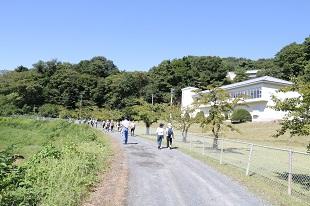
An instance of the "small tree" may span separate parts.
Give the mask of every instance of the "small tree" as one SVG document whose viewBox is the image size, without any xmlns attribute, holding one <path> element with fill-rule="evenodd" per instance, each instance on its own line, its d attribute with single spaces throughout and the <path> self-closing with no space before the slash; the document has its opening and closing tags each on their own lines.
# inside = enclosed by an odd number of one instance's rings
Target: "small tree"
<svg viewBox="0 0 310 206">
<path fill-rule="evenodd" d="M 200 120 L 201 126 L 210 128 L 214 137 L 213 146 L 213 148 L 218 148 L 218 140 L 220 132 L 225 128 L 228 128 L 233 131 L 236 131 L 236 129 L 230 125 L 224 123 L 226 114 L 232 111 L 236 104 L 239 102 L 240 98 L 236 98 L 232 100 L 230 100 L 230 96 L 227 92 L 220 88 L 211 88 L 211 86 L 207 93 L 198 93 L 198 97 L 195 102 L 195 104 L 199 106 L 203 105 L 209 107 L 209 113 L 207 117 Z"/>
<path fill-rule="evenodd" d="M 150 133 L 150 127 L 153 123 L 157 122 L 159 118 L 158 116 L 160 107 L 157 105 L 153 105 L 148 103 L 143 100 L 140 100 L 140 105 L 138 105 L 132 106 L 132 110 L 134 113 L 134 115 L 133 115 L 135 119 L 140 120 L 144 122 L 146 127 L 146 134 L 149 135 Z"/>
<path fill-rule="evenodd" d="M 165 120 L 172 123 L 176 128 L 181 130 L 182 134 L 182 141 L 185 142 L 187 141 L 187 137 L 188 131 L 192 124 L 193 124 L 196 122 L 196 118 L 191 116 L 191 115 L 194 110 L 193 108 L 188 108 L 190 107 L 184 108 L 183 109 L 179 106 L 170 106 L 165 108 L 164 114 Z M 170 119 L 170 115 L 171 113 L 171 117 Z"/>
<path fill-rule="evenodd" d="M 281 99 L 273 96 L 273 101 L 275 102 L 275 106 L 273 108 L 277 111 L 282 111 L 288 112 L 281 123 L 281 127 L 273 137 L 278 137 L 289 131 L 291 137 L 296 136 L 302 136 L 302 135 L 306 136 L 310 135 L 310 82 L 304 82 L 299 80 L 295 80 L 295 84 L 279 91 L 284 92 L 297 92 L 300 94 L 293 98 L 289 98 Z M 310 146 L 307 147 L 310 149 Z"/>
</svg>

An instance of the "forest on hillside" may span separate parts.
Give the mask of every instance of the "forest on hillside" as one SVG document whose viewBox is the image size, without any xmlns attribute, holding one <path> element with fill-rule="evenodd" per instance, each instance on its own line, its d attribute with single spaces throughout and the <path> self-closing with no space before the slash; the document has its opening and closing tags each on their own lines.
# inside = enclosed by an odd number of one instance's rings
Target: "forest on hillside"
<svg viewBox="0 0 310 206">
<path fill-rule="evenodd" d="M 310 36 L 301 43 L 292 43 L 282 48 L 273 58 L 254 60 L 233 57 L 223 58 L 212 56 L 187 56 L 171 60 L 164 60 L 158 65 L 151 68 L 147 72 L 133 71 L 121 71 L 113 62 L 102 56 L 94 57 L 89 60 L 82 60 L 76 64 L 54 60 L 46 61 L 39 61 L 30 68 L 20 66 L 11 71 L 0 75 L 0 115 L 25 114 L 31 114 L 46 110 L 66 111 L 97 110 L 115 110 L 122 111 L 129 107 L 140 104 L 142 100 L 151 104 L 153 95 L 154 104 L 166 103 L 170 102 L 170 94 L 173 88 L 173 100 L 174 104 L 180 103 L 181 89 L 188 86 L 194 86 L 203 89 L 210 85 L 217 86 L 233 83 L 226 78 L 227 71 L 235 71 L 237 75 L 235 82 L 246 80 L 245 70 L 259 69 L 258 76 L 267 75 L 287 80 L 297 78 L 310 81 Z"/>
</svg>

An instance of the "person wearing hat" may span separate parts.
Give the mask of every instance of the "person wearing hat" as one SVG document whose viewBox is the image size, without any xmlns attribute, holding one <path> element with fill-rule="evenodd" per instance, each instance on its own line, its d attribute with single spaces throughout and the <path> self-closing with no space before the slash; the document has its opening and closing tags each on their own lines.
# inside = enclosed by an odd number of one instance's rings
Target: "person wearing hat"
<svg viewBox="0 0 310 206">
<path fill-rule="evenodd" d="M 166 133 L 167 143 L 167 148 L 170 147 L 168 148 L 172 149 L 172 138 L 174 138 L 174 132 L 172 126 L 172 124 L 170 123 L 168 123 L 167 126 L 165 133 Z"/>
<path fill-rule="evenodd" d="M 157 137 L 158 149 L 161 149 L 161 145 L 162 141 L 164 138 L 164 131 L 165 131 L 163 127 L 164 125 L 165 124 L 161 123 L 160 124 L 156 131 Z"/>
</svg>

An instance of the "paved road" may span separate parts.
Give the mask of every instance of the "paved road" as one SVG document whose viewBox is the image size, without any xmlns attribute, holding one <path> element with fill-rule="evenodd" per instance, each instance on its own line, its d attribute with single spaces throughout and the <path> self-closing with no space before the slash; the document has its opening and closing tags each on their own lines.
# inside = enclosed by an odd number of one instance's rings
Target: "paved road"
<svg viewBox="0 0 310 206">
<path fill-rule="evenodd" d="M 153 142 L 136 137 L 129 137 L 129 144 L 124 146 L 124 150 L 128 158 L 129 176 L 129 189 L 127 201 L 129 206 L 220 206 L 248 206 L 267 205 L 266 203 L 249 192 L 244 187 L 240 185 L 206 165 L 176 150 L 163 149 L 159 151 L 156 147 L 155 141 Z M 113 134 L 113 137 L 120 139 L 119 134 Z"/>
</svg>

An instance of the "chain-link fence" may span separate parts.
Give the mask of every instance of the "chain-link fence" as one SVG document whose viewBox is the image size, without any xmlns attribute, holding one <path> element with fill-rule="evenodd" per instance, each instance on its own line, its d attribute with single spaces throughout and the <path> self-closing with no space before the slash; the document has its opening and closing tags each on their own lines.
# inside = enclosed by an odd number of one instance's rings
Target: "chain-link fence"
<svg viewBox="0 0 310 206">
<path fill-rule="evenodd" d="M 310 205 L 310 154 L 291 150 L 272 147 L 241 141 L 230 139 L 219 139 L 215 142 L 213 137 L 207 137 L 202 134 L 188 134 L 187 142 L 183 142 L 181 134 L 177 130 L 174 141 L 176 146 L 189 150 L 194 153 L 207 156 L 216 160 L 221 164 L 230 164 L 242 170 L 247 177 L 258 176 L 267 184 L 271 184 L 278 192 L 295 197 Z M 151 129 L 152 134 L 147 137 L 155 139 L 155 129 Z M 136 134 L 145 134 L 145 131 L 139 129 Z"/>
</svg>

